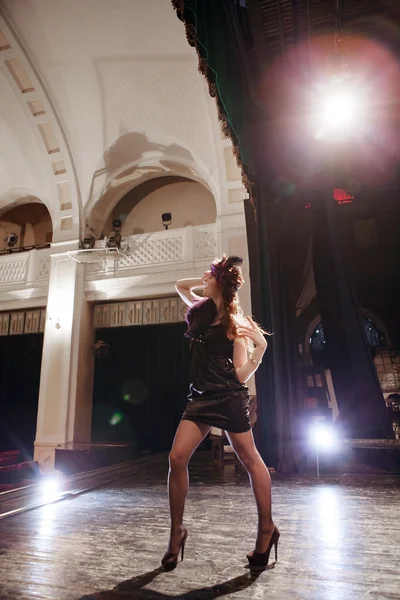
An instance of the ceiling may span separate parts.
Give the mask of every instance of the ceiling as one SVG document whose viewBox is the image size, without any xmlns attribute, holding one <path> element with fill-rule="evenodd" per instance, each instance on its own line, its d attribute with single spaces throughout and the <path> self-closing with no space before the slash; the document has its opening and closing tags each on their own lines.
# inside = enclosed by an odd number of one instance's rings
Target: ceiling
<svg viewBox="0 0 400 600">
<path fill-rule="evenodd" d="M 221 176 L 221 138 L 215 103 L 209 96 L 205 81 L 199 73 L 196 53 L 187 43 L 184 29 L 169 0 L 147 0 L 139 3 L 131 0 L 70 0 L 66 2 L 59 0 L 4 0 L 0 4 L 0 213 L 27 196 L 33 196 L 45 203 L 52 216 L 55 241 L 77 238 L 89 219 L 101 221 L 110 208 L 132 187 L 154 177 L 176 175 L 198 180 L 212 190 L 218 207 L 223 183 Z"/>
</svg>

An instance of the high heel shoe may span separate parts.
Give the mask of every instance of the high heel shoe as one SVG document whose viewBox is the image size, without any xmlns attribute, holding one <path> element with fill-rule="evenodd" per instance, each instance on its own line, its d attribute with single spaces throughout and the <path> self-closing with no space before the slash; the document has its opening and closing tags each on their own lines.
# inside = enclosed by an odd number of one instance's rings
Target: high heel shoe
<svg viewBox="0 0 400 600">
<path fill-rule="evenodd" d="M 161 563 L 165 569 L 165 570 L 169 571 L 175 569 L 177 565 L 178 560 L 179 552 L 181 552 L 181 561 L 183 561 L 185 544 L 188 534 L 187 529 L 185 529 L 182 539 L 180 543 L 179 548 L 177 553 L 167 552 L 162 559 Z"/>
<path fill-rule="evenodd" d="M 275 562 L 277 562 L 277 552 L 278 544 L 280 533 L 277 527 L 274 528 L 267 550 L 265 552 L 261 553 L 255 551 L 247 555 L 247 557 L 250 567 L 256 567 L 263 568 L 268 566 L 269 557 L 272 547 L 275 546 Z"/>
</svg>

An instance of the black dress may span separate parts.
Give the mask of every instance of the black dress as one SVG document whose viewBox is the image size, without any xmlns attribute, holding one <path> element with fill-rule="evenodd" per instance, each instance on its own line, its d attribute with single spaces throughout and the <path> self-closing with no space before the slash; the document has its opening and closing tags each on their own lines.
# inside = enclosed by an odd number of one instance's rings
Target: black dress
<svg viewBox="0 0 400 600">
<path fill-rule="evenodd" d="M 249 392 L 247 386 L 238 381 L 233 363 L 233 348 L 234 342 L 227 337 L 225 328 L 221 323 L 197 331 L 191 337 L 191 349 L 190 386 L 187 405 L 181 419 L 207 424 L 234 433 L 250 431 L 249 412 Z"/>
</svg>

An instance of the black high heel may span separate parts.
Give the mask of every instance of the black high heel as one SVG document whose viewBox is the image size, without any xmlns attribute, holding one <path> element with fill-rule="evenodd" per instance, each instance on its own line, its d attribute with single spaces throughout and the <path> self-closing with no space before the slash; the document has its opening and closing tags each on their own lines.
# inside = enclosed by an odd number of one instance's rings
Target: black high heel
<svg viewBox="0 0 400 600">
<path fill-rule="evenodd" d="M 256 567 L 263 568 L 268 566 L 269 557 L 272 547 L 275 546 L 275 562 L 277 562 L 277 552 L 278 544 L 280 533 L 277 527 L 275 527 L 273 532 L 267 549 L 264 553 L 260 553 L 255 551 L 247 555 L 247 557 L 250 567 Z"/>
<path fill-rule="evenodd" d="M 162 559 L 161 563 L 166 570 L 169 571 L 175 569 L 177 565 L 179 553 L 181 552 L 181 561 L 183 561 L 185 544 L 188 534 L 187 529 L 185 529 L 182 539 L 179 546 L 178 552 L 176 553 L 167 552 Z"/>
</svg>

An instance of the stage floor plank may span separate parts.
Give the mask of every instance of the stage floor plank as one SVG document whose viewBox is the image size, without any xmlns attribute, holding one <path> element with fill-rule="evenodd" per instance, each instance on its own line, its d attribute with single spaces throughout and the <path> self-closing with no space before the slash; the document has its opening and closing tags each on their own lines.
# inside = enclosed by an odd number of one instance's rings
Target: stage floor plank
<svg viewBox="0 0 400 600">
<path fill-rule="evenodd" d="M 166 455 L 145 466 L 133 477 L 67 500 L 0 521 L 0 600 L 108 600 L 185 598 L 189 600 L 209 600 L 222 597 L 229 599 L 258 600 L 273 598 L 280 600 L 317 600 L 400 599 L 400 490 L 398 477 L 370 476 L 332 477 L 318 481 L 311 477 L 274 477 L 273 486 L 274 519 L 281 532 L 277 566 L 253 578 L 246 567 L 245 553 L 253 548 L 256 531 L 256 510 L 246 473 L 241 470 L 214 474 L 208 463 L 204 464 L 205 453 L 198 452 L 191 464 L 191 483 L 185 519 L 189 532 L 184 561 L 173 572 L 165 573 L 158 566 L 166 547 L 169 529 L 166 487 Z"/>
</svg>

